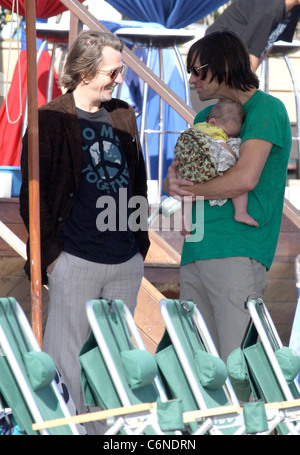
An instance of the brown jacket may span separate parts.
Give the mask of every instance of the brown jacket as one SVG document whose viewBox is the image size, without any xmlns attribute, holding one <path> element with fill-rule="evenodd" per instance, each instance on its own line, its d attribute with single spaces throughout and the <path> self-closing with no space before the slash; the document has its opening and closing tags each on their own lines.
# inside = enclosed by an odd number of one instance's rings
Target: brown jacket
<svg viewBox="0 0 300 455">
<path fill-rule="evenodd" d="M 39 137 L 40 193 L 41 245 L 41 264 L 43 275 L 43 283 L 47 283 L 46 269 L 59 255 L 62 250 L 62 243 L 59 237 L 59 232 L 70 214 L 78 188 L 81 174 L 82 162 L 82 151 L 81 132 L 76 112 L 73 94 L 69 92 L 56 98 L 39 109 Z M 138 136 L 134 109 L 122 100 L 113 99 L 105 104 L 111 119 L 112 125 L 121 143 L 126 157 L 129 170 L 132 195 L 147 196 L 147 185 L 144 161 Z M 28 179 L 28 133 L 24 135 L 21 159 L 22 181 L 20 193 L 20 212 L 25 225 L 29 232 L 29 202 Z M 138 231 L 134 233 L 141 254 L 145 259 L 150 243 L 147 231 Z M 26 273 L 30 274 L 29 259 L 24 266 Z M 29 258 L 29 244 L 27 248 Z"/>
</svg>

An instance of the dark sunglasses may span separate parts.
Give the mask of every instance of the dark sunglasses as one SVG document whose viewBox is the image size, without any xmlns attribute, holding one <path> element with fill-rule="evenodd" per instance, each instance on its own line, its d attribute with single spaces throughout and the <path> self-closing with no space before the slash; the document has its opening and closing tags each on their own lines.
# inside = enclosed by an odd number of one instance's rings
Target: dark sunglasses
<svg viewBox="0 0 300 455">
<path fill-rule="evenodd" d="M 119 74 L 122 74 L 125 68 L 125 65 L 122 65 L 122 67 L 116 69 L 110 70 L 98 70 L 98 73 L 103 74 L 109 76 L 112 80 L 116 79 Z"/>
<path fill-rule="evenodd" d="M 209 65 L 208 64 L 204 64 L 206 65 L 203 65 L 199 67 L 192 67 L 187 70 L 188 73 L 191 74 L 196 77 L 199 77 L 201 73 L 200 70 L 205 67 Z"/>
</svg>

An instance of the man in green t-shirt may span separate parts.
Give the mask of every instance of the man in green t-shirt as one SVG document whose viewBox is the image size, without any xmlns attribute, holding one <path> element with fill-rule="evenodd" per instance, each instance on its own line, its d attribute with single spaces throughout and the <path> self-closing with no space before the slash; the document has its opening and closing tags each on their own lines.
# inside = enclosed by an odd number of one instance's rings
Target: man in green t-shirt
<svg viewBox="0 0 300 455">
<path fill-rule="evenodd" d="M 246 112 L 246 118 L 241 131 L 240 157 L 236 165 L 220 176 L 201 184 L 195 184 L 179 178 L 176 160 L 171 164 L 164 182 L 164 190 L 172 196 L 204 197 L 204 219 L 197 219 L 197 214 L 202 212 L 196 208 L 202 201 L 194 203 L 194 226 L 203 223 L 203 238 L 195 234 L 185 239 L 182 254 L 180 284 L 180 299 L 195 301 L 200 310 L 222 357 L 225 361 L 231 351 L 240 345 L 249 321 L 249 316 L 244 304 L 249 296 L 261 297 L 267 288 L 267 271 L 270 267 L 274 256 L 280 230 L 288 161 L 291 147 L 291 129 L 286 109 L 281 101 L 259 90 L 259 83 L 255 74 L 251 71 L 248 53 L 244 45 L 236 35 L 230 32 L 216 32 L 206 36 L 193 44 L 187 56 L 187 70 L 191 73 L 190 80 L 202 101 L 211 99 L 234 98 L 241 102 Z M 260 225 L 255 227 L 235 222 L 234 217 L 234 209 L 231 199 L 245 192 L 249 193 L 248 212 Z M 208 199 L 229 198 L 225 205 L 211 207 Z M 194 123 L 204 120 L 211 106 L 197 114 Z"/>
</svg>

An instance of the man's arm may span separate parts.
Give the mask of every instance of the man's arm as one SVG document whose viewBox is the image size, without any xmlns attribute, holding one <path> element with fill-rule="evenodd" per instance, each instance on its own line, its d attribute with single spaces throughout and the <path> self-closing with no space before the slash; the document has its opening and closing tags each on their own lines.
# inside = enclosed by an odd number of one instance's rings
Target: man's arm
<svg viewBox="0 0 300 455">
<path fill-rule="evenodd" d="M 263 61 L 263 60 L 267 58 L 271 51 L 273 47 L 273 45 L 265 54 L 260 57 L 258 57 L 250 53 L 249 55 L 251 68 L 253 72 L 257 72 L 256 71 Z"/>
<path fill-rule="evenodd" d="M 168 169 L 168 173 L 163 181 L 163 188 L 167 194 L 173 197 L 194 196 L 193 192 L 191 192 L 191 187 L 195 186 L 192 182 L 185 179 L 180 178 L 178 170 L 179 161 L 175 160 L 171 164 Z"/>
<path fill-rule="evenodd" d="M 251 68 L 254 73 L 255 73 L 264 58 L 260 58 L 252 54 L 249 54 Z"/>
</svg>

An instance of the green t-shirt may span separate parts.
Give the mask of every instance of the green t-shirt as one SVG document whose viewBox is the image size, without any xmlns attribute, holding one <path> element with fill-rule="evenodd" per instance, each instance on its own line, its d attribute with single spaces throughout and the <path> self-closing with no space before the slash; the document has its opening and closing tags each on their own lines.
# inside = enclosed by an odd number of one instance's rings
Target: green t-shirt
<svg viewBox="0 0 300 455">
<path fill-rule="evenodd" d="M 234 210 L 231 198 L 222 206 L 210 206 L 209 201 L 204 201 L 204 214 L 203 239 L 194 243 L 193 237 L 184 241 L 181 264 L 192 262 L 196 260 L 240 256 L 252 258 L 262 263 L 269 269 L 273 260 L 280 231 L 288 162 L 292 142 L 290 122 L 285 107 L 280 100 L 259 90 L 257 90 L 250 100 L 244 106 L 246 117 L 241 133 L 241 142 L 251 139 L 261 139 L 271 142 L 273 146 L 264 167 L 257 185 L 249 194 L 248 205 L 248 212 L 259 223 L 259 227 L 253 227 L 234 221 Z M 194 123 L 203 122 L 212 105 L 197 114 Z M 203 223 L 203 220 L 196 220 L 195 204 L 193 208 L 193 224 Z"/>
</svg>

